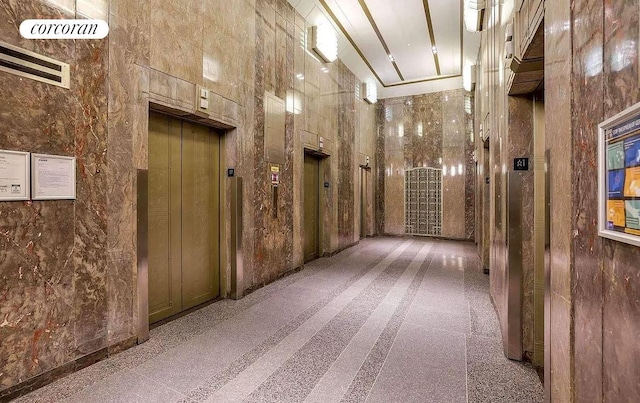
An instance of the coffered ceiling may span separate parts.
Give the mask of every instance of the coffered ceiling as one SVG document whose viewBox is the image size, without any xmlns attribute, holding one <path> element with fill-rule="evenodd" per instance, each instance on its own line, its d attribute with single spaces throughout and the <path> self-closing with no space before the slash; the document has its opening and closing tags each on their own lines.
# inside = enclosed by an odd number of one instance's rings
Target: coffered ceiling
<svg viewBox="0 0 640 403">
<path fill-rule="evenodd" d="M 481 35 L 465 31 L 463 23 L 462 0 L 288 0 L 310 24 L 328 22 L 333 25 L 339 37 L 339 58 L 362 80 L 376 80 L 381 97 L 408 95 L 462 87 L 462 71 L 466 60 L 471 63 L 476 60 Z"/>
</svg>

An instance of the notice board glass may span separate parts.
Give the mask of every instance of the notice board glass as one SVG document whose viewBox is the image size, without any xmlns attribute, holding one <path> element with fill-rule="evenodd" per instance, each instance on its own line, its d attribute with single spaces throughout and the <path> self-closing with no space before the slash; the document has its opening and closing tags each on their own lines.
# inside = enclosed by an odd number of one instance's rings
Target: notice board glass
<svg viewBox="0 0 640 403">
<path fill-rule="evenodd" d="M 614 240 L 640 246 L 640 102 L 599 125 L 599 144 L 598 155 L 599 177 L 599 235 Z"/>
<path fill-rule="evenodd" d="M 0 150 L 0 201 L 18 201 L 29 200 L 30 196 L 30 177 L 29 164 L 30 152 L 25 152 L 4 150 Z"/>
<path fill-rule="evenodd" d="M 39 154 L 31 154 L 32 190 L 32 200 L 51 200 L 76 199 L 76 172 L 75 167 L 76 161 L 75 157 L 62 156 Z"/>
</svg>

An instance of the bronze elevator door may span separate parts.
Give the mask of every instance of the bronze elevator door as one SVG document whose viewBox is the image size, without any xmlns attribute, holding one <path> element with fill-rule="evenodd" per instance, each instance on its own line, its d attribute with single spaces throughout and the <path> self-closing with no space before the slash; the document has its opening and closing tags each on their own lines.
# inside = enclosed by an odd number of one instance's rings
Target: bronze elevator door
<svg viewBox="0 0 640 403">
<path fill-rule="evenodd" d="M 153 323 L 215 298 L 219 296 L 219 136 L 211 128 L 151 112 L 149 127 L 149 205 L 149 321 Z"/>
<path fill-rule="evenodd" d="M 309 261 L 319 256 L 319 160 L 310 156 L 305 154 L 304 161 L 304 262 Z"/>
</svg>

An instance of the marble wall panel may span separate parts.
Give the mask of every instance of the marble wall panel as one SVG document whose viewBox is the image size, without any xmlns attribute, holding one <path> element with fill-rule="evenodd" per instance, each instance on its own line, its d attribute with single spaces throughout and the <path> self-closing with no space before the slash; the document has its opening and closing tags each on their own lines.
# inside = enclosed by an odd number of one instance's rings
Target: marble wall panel
<svg viewBox="0 0 640 403">
<path fill-rule="evenodd" d="M 603 393 L 603 330 L 603 300 L 602 241 L 594 229 L 597 225 L 597 141 L 598 125 L 603 119 L 603 100 L 604 94 L 603 53 L 594 59 L 594 49 L 603 49 L 604 10 L 601 1 L 580 1 L 573 4 L 573 19 L 581 23 L 574 23 L 573 44 L 573 80 L 572 89 L 575 103 L 573 115 L 573 192 L 574 196 L 573 207 L 574 227 L 577 234 L 573 239 L 573 250 L 575 262 L 574 301 L 574 348 L 576 352 L 574 359 L 574 383 L 573 388 L 576 401 L 594 401 L 602 399 Z"/>
<path fill-rule="evenodd" d="M 0 7 L 0 29 L 2 40 L 71 64 L 71 89 L 65 89 L 4 73 L 0 74 L 0 93 L 5 103 L 0 121 L 0 148 L 77 157 L 77 201 L 0 202 L 1 232 L 0 275 L 3 279 L 1 292 L 10 303 L 0 306 L 0 315 L 4 323 L 0 331 L 0 391 L 87 354 L 93 347 L 106 345 L 106 321 L 104 272 L 106 263 L 106 215 L 105 194 L 107 89 L 106 82 L 108 50 L 107 40 L 78 43 L 71 41 L 26 41 L 19 38 L 14 22 L 37 16 L 41 18 L 75 18 L 75 3 L 9 2 Z"/>
<path fill-rule="evenodd" d="M 385 114 L 386 108 L 382 102 L 378 102 L 375 109 L 376 121 L 376 137 L 375 160 L 378 168 L 374 170 L 375 178 L 375 187 L 377 191 L 375 194 L 375 233 L 381 234 L 385 233 L 386 223 L 385 203 L 387 194 L 385 186 L 387 174 L 386 161 L 386 132 L 384 129 Z"/>
<path fill-rule="evenodd" d="M 81 41 L 76 43 L 76 59 L 71 73 L 76 76 L 77 84 L 72 90 L 75 98 L 79 104 L 76 110 L 74 140 L 75 144 L 76 168 L 75 234 L 73 259 L 75 274 L 75 285 L 76 291 L 74 305 L 76 311 L 75 340 L 77 355 L 82 356 L 107 346 L 107 284 L 106 280 L 107 242 L 107 179 L 105 171 L 107 160 L 107 96 L 108 40 L 99 41 Z"/>
<path fill-rule="evenodd" d="M 639 344 L 630 336 L 639 332 L 637 326 L 640 310 L 637 303 L 640 283 L 637 271 L 638 248 L 600 238 L 597 233 L 597 124 L 638 101 L 639 70 L 638 53 L 640 3 L 636 1 L 624 2 L 610 2 L 599 0 L 562 1 L 545 2 L 545 88 L 546 144 L 551 156 L 549 164 L 552 213 L 551 222 L 550 285 L 550 336 L 545 365 L 547 396 L 551 401 L 625 401 L 634 399 L 639 393 L 637 360 L 640 355 Z M 488 84 L 489 90 L 479 92 L 481 114 L 502 115 L 504 84 L 491 78 L 491 60 L 497 60 L 501 49 L 489 31 L 482 52 L 485 65 L 481 88 Z M 491 141 L 491 165 L 493 174 L 499 171 L 512 155 L 492 148 L 503 147 L 504 122 L 494 121 L 489 126 L 492 131 L 497 128 L 496 138 Z M 501 231 L 497 229 L 491 237 L 492 296 L 500 276 L 492 271 L 502 269 Z M 498 222 L 496 215 L 502 215 L 501 203 L 496 201 L 501 194 L 502 184 L 492 185 L 493 204 L 490 223 Z M 521 121 L 526 117 L 513 115 L 514 120 Z"/>
<path fill-rule="evenodd" d="M 150 41 L 150 67 L 154 68 L 173 76 L 182 78 L 193 83 L 200 83 L 203 75 L 203 5 L 202 0 L 189 0 L 178 2 L 168 2 L 160 0 L 150 0 L 149 4 L 150 12 L 150 38 L 163 38 L 163 40 L 156 40 Z"/>
<path fill-rule="evenodd" d="M 476 163 L 474 159 L 475 136 L 474 132 L 475 122 L 474 115 L 473 98 L 472 94 L 467 93 L 465 96 L 465 138 L 464 157 L 465 161 L 463 163 L 465 175 L 465 239 L 477 242 L 476 237 L 476 228 L 480 228 L 476 223 L 476 214 L 475 212 L 477 187 L 474 184 L 479 183 L 478 187 L 482 186 L 483 181 L 477 182 Z"/>
<path fill-rule="evenodd" d="M 224 135 L 224 162 L 244 178 L 244 227 L 256 230 L 244 232 L 246 289 L 254 289 L 303 264 L 301 250 L 296 248 L 302 233 L 302 169 L 303 153 L 300 130 L 326 137 L 331 155 L 322 162 L 321 181 L 331 183 L 323 192 L 323 253 L 332 253 L 359 240 L 357 194 L 358 151 L 370 153 L 372 171 L 377 170 L 375 108 L 355 98 L 356 77 L 342 63 L 323 64 L 299 46 L 308 25 L 287 1 L 253 1 L 192 0 L 184 2 L 109 0 L 108 17 L 111 30 L 107 40 L 77 44 L 66 41 L 24 41 L 18 36 L 10 18 L 26 19 L 35 15 L 56 18 L 75 16 L 74 0 L 9 2 L 0 12 L 11 16 L 0 21 L 2 39 L 72 64 L 72 90 L 65 90 L 1 74 L 3 97 L 16 105 L 30 105 L 27 114 L 18 107 L 4 112 L 0 124 L 10 124 L 0 138 L 0 147 L 78 156 L 78 201 L 66 201 L 0 204 L 3 232 L 0 270 L 15 304 L 1 312 L 9 325 L 0 329 L 2 338 L 12 342 L 0 345 L 0 384 L 3 389 L 100 349 L 133 339 L 139 314 L 136 305 L 136 169 L 147 169 L 148 115 L 150 102 L 172 114 L 192 113 L 196 84 L 210 88 L 213 108 L 208 118 L 236 127 Z M 286 100 L 288 92 L 298 91 L 303 104 L 301 110 L 285 114 L 285 162 L 281 168 L 278 208 L 283 214 L 273 215 L 272 192 L 264 159 L 264 121 L 263 96 L 267 90 Z M 366 211 L 373 224 L 373 197 L 377 184 L 370 186 L 371 201 Z M 221 204 L 226 211 L 230 210 L 228 193 Z M 223 255 L 228 254 L 229 244 L 225 239 Z M 225 231 L 231 230 L 226 213 Z M 37 107 L 30 100 L 41 99 Z M 20 86 L 21 92 L 7 90 Z"/>
<path fill-rule="evenodd" d="M 622 401 L 640 395 L 640 367 L 638 363 L 640 356 L 640 345 L 636 337 L 632 336 L 640 332 L 640 273 L 637 268 L 640 257 L 640 248 L 605 239 L 602 260 L 604 280 L 603 289 L 602 355 L 603 359 L 603 396 L 605 401 Z M 638 43 L 640 39 L 640 2 L 636 0 L 621 2 L 602 1 L 604 18 L 604 119 L 608 118 L 640 101 L 640 95 Z M 588 109 L 589 101 L 594 94 L 590 93 L 588 98 L 576 97 L 576 103 Z M 585 237 L 585 242 L 596 236 L 592 231 L 588 231 Z M 585 205 L 592 199 L 589 194 L 584 201 Z M 587 137 L 586 141 L 595 142 L 591 137 Z M 585 159 L 592 156 L 585 152 Z"/>
<path fill-rule="evenodd" d="M 467 209 L 473 210 L 473 198 L 466 193 L 473 195 L 475 186 L 474 170 L 468 170 L 468 162 L 471 158 L 472 149 L 467 130 L 468 115 L 465 111 L 464 104 L 466 94 L 464 90 L 445 91 L 446 92 L 383 100 L 378 110 L 378 147 L 384 147 L 384 153 L 378 152 L 379 163 L 384 162 L 384 203 L 378 201 L 378 211 L 384 208 L 384 212 L 377 211 L 377 220 L 384 220 L 384 232 L 390 234 L 404 234 L 404 208 L 397 208 L 404 205 L 404 173 L 407 168 L 422 167 L 448 168 L 445 174 L 443 168 L 443 224 L 442 235 L 447 238 L 464 239 L 473 239 L 474 220 L 467 220 Z M 378 188 L 382 185 L 379 173 Z M 455 177 L 451 169 L 455 167 Z"/>
<path fill-rule="evenodd" d="M 534 197 L 533 186 L 533 170 L 521 173 L 522 180 L 522 202 L 521 206 L 522 212 L 522 286 L 523 293 L 522 306 L 523 340 L 523 349 L 526 357 L 531 358 L 534 350 L 534 343 L 533 338 L 535 325 L 534 320 L 534 212 L 533 201 Z M 509 171 L 513 169 L 513 158 L 528 157 L 531 165 L 533 159 L 533 101 L 528 97 L 508 97 L 509 110 L 508 157 L 506 161 Z"/>
<path fill-rule="evenodd" d="M 546 124 L 545 131 L 550 135 L 546 137 L 547 147 L 550 151 L 549 169 L 550 173 L 550 198 L 553 210 L 551 222 L 551 287 L 550 291 L 551 309 L 550 350 L 551 362 L 545 365 L 552 375 L 549 387 L 552 400 L 566 401 L 571 399 L 572 360 L 571 337 L 572 308 L 571 299 L 571 273 L 573 265 L 571 239 L 573 217 L 572 176 L 572 155 L 568 154 L 572 147 L 570 136 L 554 135 L 565 132 L 571 125 L 571 31 L 564 28 L 571 25 L 570 1 L 548 2 L 545 14 L 545 105 Z"/>
<path fill-rule="evenodd" d="M 149 68 L 140 66 L 148 66 L 150 57 L 149 34 L 149 13 L 142 12 L 128 2 L 116 1 L 111 8 L 109 44 L 110 50 L 109 65 L 110 79 L 109 83 L 108 118 L 107 209 L 107 243 L 108 257 L 106 278 L 107 284 L 108 345 L 113 345 L 134 336 L 138 315 L 135 303 L 137 294 L 136 283 L 136 218 L 135 169 L 148 169 L 148 112 Z M 144 2 L 137 7 L 143 7 L 149 4 Z"/>
<path fill-rule="evenodd" d="M 338 176 L 337 181 L 339 197 L 337 206 L 338 220 L 338 242 L 339 248 L 344 248 L 352 244 L 355 231 L 354 222 L 356 214 L 354 210 L 355 190 L 359 182 L 354 179 L 356 169 L 354 156 L 356 152 L 355 145 L 355 101 L 355 76 L 349 73 L 345 65 L 339 64 L 340 76 L 339 89 L 341 110 L 338 115 Z"/>
</svg>

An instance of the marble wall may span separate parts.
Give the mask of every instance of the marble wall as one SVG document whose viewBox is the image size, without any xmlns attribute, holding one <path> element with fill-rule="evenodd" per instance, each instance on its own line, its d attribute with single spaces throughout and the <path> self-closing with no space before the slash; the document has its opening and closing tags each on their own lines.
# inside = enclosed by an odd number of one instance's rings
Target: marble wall
<svg viewBox="0 0 640 403">
<path fill-rule="evenodd" d="M 640 101 L 640 65 L 638 47 L 640 40 L 640 4 L 639 0 L 625 1 L 560 0 L 545 2 L 545 137 L 549 160 L 551 202 L 549 287 L 546 291 L 550 302 L 547 320 L 547 336 L 545 348 L 545 374 L 547 398 L 552 401 L 633 401 L 640 393 L 640 367 L 636 364 L 640 358 L 640 346 L 636 336 L 640 331 L 640 273 L 638 269 L 640 248 L 600 238 L 597 231 L 597 124 Z M 504 35 L 498 23 L 484 33 L 482 55 L 483 70 L 482 83 L 478 91 L 481 119 L 487 119 L 491 145 L 489 168 L 495 183 L 491 185 L 490 225 L 497 224 L 488 240 L 486 236 L 481 242 L 490 245 L 492 295 L 500 295 L 498 276 L 504 267 L 503 232 L 498 224 L 504 222 L 504 205 L 500 201 L 504 194 L 503 165 L 511 155 L 507 146 L 513 123 L 502 116 L 513 116 L 514 101 L 505 96 L 505 83 L 501 58 Z M 488 16 L 495 21 L 509 21 L 502 6 L 488 9 Z M 527 122 L 528 117 L 517 114 L 517 121 Z"/>
<path fill-rule="evenodd" d="M 442 188 L 443 210 L 442 236 L 446 238 L 473 240 L 475 228 L 474 206 L 475 200 L 475 164 L 473 160 L 473 141 L 471 137 L 473 130 L 472 98 L 463 89 L 408 97 L 384 99 L 378 104 L 378 176 L 377 227 L 382 233 L 398 235 L 404 234 L 404 207 L 405 170 L 417 167 L 434 167 L 443 169 L 443 183 Z"/>
<path fill-rule="evenodd" d="M 77 157 L 77 201 L 0 202 L 0 213 L 0 390 L 107 346 L 111 324 L 107 309 L 107 295 L 111 286 L 107 274 L 108 251 L 107 246 L 107 184 L 110 173 L 107 166 L 107 83 L 109 40 L 85 41 L 46 41 L 21 39 L 17 29 L 20 21 L 29 18 L 73 18 L 96 17 L 77 8 L 72 0 L 63 8 L 40 2 L 9 2 L 0 7 L 0 36 L 2 40 L 72 65 L 70 89 L 65 89 L 4 73 L 0 73 L 0 96 L 3 100 L 0 115 L 0 149 L 6 149 Z M 94 12 L 104 10 L 98 1 Z"/>
<path fill-rule="evenodd" d="M 70 91 L 0 72 L 0 95 L 6 103 L 0 112 L 0 148 L 76 156 L 78 161 L 78 198 L 74 201 L 20 202 L 0 203 L 0 296 L 0 393 L 0 397 L 42 374 L 53 377 L 78 366 L 70 365 L 87 356 L 94 360 L 136 343 L 138 320 L 147 316 L 137 308 L 137 169 L 147 169 L 148 115 L 150 109 L 185 117 L 222 130 L 222 163 L 244 179 L 243 209 L 245 287 L 251 291 L 303 265 L 302 171 L 305 148 L 317 151 L 319 138 L 324 138 L 326 158 L 321 163 L 321 181 L 330 183 L 322 195 L 323 216 L 321 253 L 330 254 L 360 240 L 360 169 L 366 155 L 370 156 L 369 172 L 377 173 L 375 108 L 358 97 L 359 80 L 339 61 L 329 65 L 320 62 L 300 44 L 309 26 L 286 0 L 192 0 L 174 3 L 160 0 L 108 0 L 91 2 L 70 0 L 5 1 L 0 9 L 0 37 L 5 41 L 71 64 L 71 87 Z M 110 35 L 102 41 L 28 41 L 21 39 L 16 28 L 21 20 L 32 18 L 73 18 L 77 16 L 109 20 Z M 267 92 L 289 101 L 285 119 L 285 160 L 281 167 L 277 216 L 274 209 L 268 162 L 264 158 L 264 96 Z M 222 243 L 221 252 L 223 289 L 228 289 L 230 268 L 230 196 L 227 179 L 222 180 Z M 366 235 L 375 235 L 374 203 L 377 181 L 371 176 L 364 208 Z M 196 85 L 211 89 L 210 110 L 196 113 Z"/>
<path fill-rule="evenodd" d="M 542 305 L 543 299 L 535 295 L 534 190 L 534 94 L 523 96 L 508 96 L 506 87 L 510 71 L 505 68 L 504 45 L 505 26 L 513 16 L 513 8 L 498 4 L 490 5 L 486 11 L 489 19 L 503 23 L 493 25 L 483 31 L 480 55 L 480 75 L 476 89 L 477 106 L 476 121 L 482 123 L 482 134 L 479 129 L 476 141 L 476 152 L 479 165 L 478 170 L 485 179 L 484 189 L 477 196 L 482 199 L 475 212 L 482 217 L 480 221 L 483 236 L 478 239 L 478 251 L 485 269 L 490 269 L 491 295 L 500 320 L 503 338 L 507 338 L 507 306 L 509 286 L 508 282 L 507 243 L 508 237 L 507 216 L 509 209 L 508 191 L 511 176 L 519 176 L 522 184 L 522 198 L 520 204 L 522 224 L 520 228 L 522 240 L 522 344 L 524 360 L 531 361 L 535 354 L 536 334 L 536 327 L 542 328 L 542 320 L 538 317 L 536 322 L 536 302 Z M 514 172 L 514 158 L 530 158 L 530 171 Z M 488 137 L 488 148 L 481 138 L 481 134 Z"/>
</svg>

